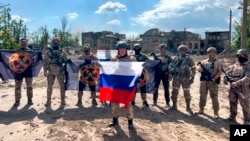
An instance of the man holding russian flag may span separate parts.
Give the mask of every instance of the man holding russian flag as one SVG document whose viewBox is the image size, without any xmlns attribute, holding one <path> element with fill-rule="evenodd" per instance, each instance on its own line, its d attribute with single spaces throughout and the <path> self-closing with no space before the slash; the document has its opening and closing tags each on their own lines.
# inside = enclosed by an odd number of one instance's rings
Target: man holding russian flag
<svg viewBox="0 0 250 141">
<path fill-rule="evenodd" d="M 136 92 L 136 87 L 139 79 L 142 72 L 143 66 L 142 67 L 143 62 L 136 62 L 136 58 L 133 56 L 128 56 L 127 51 L 129 47 L 127 43 L 123 41 L 119 41 L 116 46 L 116 47 L 118 51 L 118 55 L 114 58 L 112 58 L 111 62 L 100 62 L 101 66 L 102 66 L 100 72 L 100 101 L 102 102 L 109 101 L 113 103 L 113 122 L 108 126 L 115 126 L 119 125 L 118 120 L 118 119 L 120 112 L 120 104 L 124 104 L 124 106 L 126 109 L 127 116 L 128 120 L 128 126 L 129 130 L 133 130 L 134 129 L 133 122 L 133 110 L 131 104 Z"/>
</svg>

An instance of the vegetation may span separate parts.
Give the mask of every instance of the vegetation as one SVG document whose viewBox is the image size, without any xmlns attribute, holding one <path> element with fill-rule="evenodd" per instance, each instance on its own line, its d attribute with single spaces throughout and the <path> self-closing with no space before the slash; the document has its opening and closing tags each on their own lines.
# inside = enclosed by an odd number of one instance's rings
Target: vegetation
<svg viewBox="0 0 250 141">
<path fill-rule="evenodd" d="M 241 19 L 239 22 L 236 22 L 234 23 L 235 27 L 235 32 L 232 39 L 232 48 L 235 49 L 235 50 L 240 48 L 241 47 L 241 43 L 242 29 L 242 16 Z M 248 4 L 247 17 L 247 23 L 248 21 L 247 28 L 247 49 L 249 49 L 250 51 L 250 0 L 248 0 Z M 240 3 L 240 5 L 239 9 L 242 10 L 243 8 L 243 3 Z"/>
<path fill-rule="evenodd" d="M 22 19 L 16 20 L 11 18 L 11 13 L 10 15 L 11 9 L 7 7 L 9 6 L 0 3 L 0 48 L 5 49 L 12 49 L 19 48 L 19 42 L 21 38 L 26 38 L 27 28 Z M 70 33 L 70 28 L 68 28 L 68 22 L 67 20 L 64 16 L 61 21 L 62 25 L 62 29 L 54 28 L 52 31 L 52 33 L 50 33 L 47 27 L 47 25 L 41 26 L 38 30 L 31 33 L 30 42 L 32 44 L 38 45 L 39 47 L 43 47 L 48 45 L 49 43 L 49 39 L 53 37 L 59 37 L 61 40 L 61 47 L 73 47 L 77 48 L 80 46 L 78 37 Z"/>
<path fill-rule="evenodd" d="M 9 49 L 19 48 L 19 40 L 24 37 L 26 37 L 27 28 L 22 19 L 17 20 L 13 19 L 12 19 L 10 14 L 11 10 L 8 6 L 0 3 L 0 48 Z M 67 20 L 64 16 L 61 20 L 62 25 L 61 29 L 55 28 L 53 29 L 51 33 L 47 30 L 47 25 L 41 26 L 38 30 L 31 33 L 31 43 L 41 46 L 47 46 L 51 37 L 59 37 L 61 40 L 61 46 L 64 47 L 69 47 L 67 46 L 79 48 L 79 37 L 70 33 L 70 28 L 68 28 L 68 22 Z M 242 25 L 241 21 L 237 22 L 234 23 L 235 33 L 233 34 L 232 41 L 232 47 L 234 50 L 239 49 L 241 45 L 241 41 Z M 248 34 L 247 40 L 248 38 L 248 44 L 247 48 L 250 49 L 250 0 L 248 0 L 248 26 L 247 30 Z M 239 9 L 242 9 L 243 5 L 241 2 L 240 5 Z"/>
</svg>

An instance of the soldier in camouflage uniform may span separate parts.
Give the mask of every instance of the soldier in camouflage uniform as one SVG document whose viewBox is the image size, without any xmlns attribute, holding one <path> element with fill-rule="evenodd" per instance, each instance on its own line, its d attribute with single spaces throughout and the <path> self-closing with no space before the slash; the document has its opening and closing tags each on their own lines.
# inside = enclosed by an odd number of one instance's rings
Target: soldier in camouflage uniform
<svg viewBox="0 0 250 141">
<path fill-rule="evenodd" d="M 171 98 L 173 103 L 173 106 L 170 108 L 173 110 L 177 110 L 177 100 L 179 92 L 180 86 L 182 86 L 186 103 L 186 111 L 190 113 L 192 116 L 193 112 L 190 106 L 191 98 L 190 90 L 190 86 L 194 81 L 194 79 L 196 71 L 196 67 L 194 61 L 187 53 L 188 49 L 186 45 L 180 45 L 178 48 L 178 50 L 180 54 L 173 59 L 173 61 L 170 66 L 170 70 L 172 77 L 173 75 L 172 88 L 172 94 Z"/>
<path fill-rule="evenodd" d="M 144 62 L 149 59 L 146 55 L 142 54 L 141 55 L 141 50 L 142 48 L 140 44 L 139 43 L 135 43 L 133 48 L 135 52 L 135 57 L 138 62 Z M 143 106 L 149 107 L 149 106 L 146 99 L 146 87 L 145 85 L 141 87 L 140 88 L 141 98 L 143 102 Z M 133 100 L 132 103 L 132 105 L 135 105 L 135 100 Z"/>
<path fill-rule="evenodd" d="M 23 78 L 25 78 L 25 80 L 27 88 L 28 105 L 32 105 L 33 103 L 32 101 L 33 93 L 32 80 L 33 82 L 32 74 L 32 70 L 30 66 L 27 70 L 26 70 L 21 74 L 19 74 L 15 75 L 15 101 L 14 106 L 18 106 L 20 105 L 21 93 L 21 89 Z M 24 38 L 23 37 L 20 41 L 20 45 L 21 47 L 17 50 L 23 52 L 31 51 L 31 49 L 27 46 L 28 44 L 28 40 Z"/>
<path fill-rule="evenodd" d="M 90 48 L 89 44 L 85 44 L 84 47 L 84 53 L 77 57 L 79 58 L 76 59 L 82 59 L 86 61 L 97 60 L 99 59 L 91 53 L 90 52 Z M 78 101 L 76 105 L 77 106 L 81 106 L 82 104 L 83 89 L 84 88 L 86 87 L 86 84 L 83 84 L 80 80 L 79 83 L 79 88 L 82 88 L 82 89 L 79 89 L 78 94 Z M 97 86 L 93 85 L 91 86 L 89 86 L 89 87 L 91 91 L 92 105 L 97 105 L 96 96 L 96 92 L 95 87 Z"/>
<path fill-rule="evenodd" d="M 238 101 L 238 99 L 242 108 L 244 119 L 244 124 L 250 124 L 250 76 L 250 63 L 248 60 L 249 54 L 247 50 L 245 49 L 238 49 L 237 54 L 238 62 L 230 66 L 230 70 L 227 73 L 228 77 L 224 77 L 224 84 L 228 85 L 228 80 L 231 84 L 230 85 L 229 94 L 230 114 L 229 119 L 228 117 L 227 121 L 232 122 L 236 122 L 237 109 Z"/>
<path fill-rule="evenodd" d="M 208 55 L 208 59 L 203 60 L 201 63 L 204 68 L 209 72 L 210 72 L 211 76 L 208 76 L 204 78 L 202 76 L 200 79 L 200 100 L 199 104 L 200 110 L 196 113 L 199 114 L 204 114 L 204 108 L 206 104 L 207 97 L 208 91 L 209 91 L 212 102 L 214 112 L 214 116 L 215 118 L 219 118 L 219 114 L 218 113 L 219 109 L 218 92 L 219 87 L 218 86 L 218 82 L 222 73 L 222 62 L 216 58 L 216 48 L 212 47 L 209 47 L 207 50 Z M 205 73 L 202 67 L 200 66 L 197 70 L 201 73 Z M 205 78 L 210 77 L 213 79 L 211 80 L 209 80 Z M 207 75 L 209 74 L 204 74 L 204 76 Z"/>
<path fill-rule="evenodd" d="M 65 82 L 64 84 L 65 78 L 65 74 L 64 65 L 67 60 L 67 56 L 65 52 L 61 49 L 60 48 L 60 39 L 55 37 L 55 38 L 52 39 L 52 48 L 48 48 L 45 53 L 44 58 L 43 66 L 44 72 L 44 76 L 47 77 L 47 81 L 48 85 L 47 90 L 47 101 L 45 105 L 46 106 L 50 106 L 51 104 L 51 99 L 53 87 L 55 79 L 56 77 L 58 80 L 60 88 L 61 100 L 61 104 L 62 108 L 65 104 L 66 106 L 65 99 Z"/>
<path fill-rule="evenodd" d="M 118 50 L 118 54 L 114 59 L 113 57 L 111 61 L 126 62 L 131 62 L 129 61 L 133 62 L 137 60 L 136 59 L 134 56 L 128 56 L 127 52 L 128 48 L 128 44 L 127 43 L 123 41 L 119 41 L 116 46 L 116 47 Z M 120 110 L 120 104 L 118 103 L 113 103 L 113 122 L 109 125 L 112 126 L 117 126 L 119 124 L 118 121 L 119 114 Z M 134 129 L 133 122 L 133 109 L 131 103 L 130 105 L 129 103 L 128 108 L 126 108 L 126 110 L 128 121 L 128 126 L 129 130 L 133 130 Z"/>
<path fill-rule="evenodd" d="M 161 61 L 160 78 L 163 84 L 164 90 L 164 95 L 167 108 L 168 107 L 170 107 L 170 101 L 169 86 L 169 82 L 171 79 L 171 75 L 169 73 L 169 66 L 172 61 L 172 58 L 167 54 L 166 49 L 166 44 L 161 44 L 159 45 L 160 51 L 160 53 L 155 55 L 154 53 L 153 55 L 155 60 L 159 60 Z M 160 82 L 155 90 L 153 97 L 154 105 L 157 105 L 158 95 L 158 90 Z"/>
</svg>

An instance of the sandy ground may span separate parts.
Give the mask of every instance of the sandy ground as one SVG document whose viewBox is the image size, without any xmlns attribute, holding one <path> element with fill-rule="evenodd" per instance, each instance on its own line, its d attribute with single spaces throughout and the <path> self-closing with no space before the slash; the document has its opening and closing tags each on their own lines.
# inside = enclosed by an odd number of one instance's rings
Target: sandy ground
<svg viewBox="0 0 250 141">
<path fill-rule="evenodd" d="M 12 107 L 14 100 L 14 82 L 4 83 L 0 82 L 0 140 L 3 141 L 110 141 L 114 140 L 125 141 L 129 140 L 144 141 L 195 141 L 229 141 L 229 123 L 224 122 L 224 119 L 228 117 L 229 113 L 228 90 L 228 86 L 221 83 L 219 93 L 220 110 L 219 112 L 221 119 L 214 119 L 210 96 L 208 96 L 207 104 L 205 108 L 205 115 L 200 115 L 192 116 L 187 113 L 185 109 L 185 102 L 182 91 L 180 91 L 178 102 L 178 111 L 173 111 L 166 108 L 164 101 L 163 90 L 161 86 L 159 93 L 158 106 L 152 106 L 152 93 L 146 96 L 151 107 L 142 109 L 142 102 L 139 94 L 137 94 L 136 101 L 134 108 L 134 121 L 135 131 L 129 131 L 128 128 L 126 116 L 124 109 L 121 110 L 121 115 L 119 119 L 120 126 L 113 128 L 106 126 L 112 121 L 112 109 L 107 105 L 98 104 L 97 106 L 92 106 L 89 92 L 84 93 L 83 107 L 79 107 L 75 106 L 77 99 L 77 91 L 66 91 L 66 100 L 67 106 L 63 109 L 60 108 L 60 95 L 57 81 L 54 87 L 51 109 L 46 109 L 44 105 L 46 101 L 46 81 L 41 72 L 38 78 L 34 78 L 34 105 L 30 106 L 26 105 L 27 101 L 25 85 L 23 84 L 21 104 L 18 108 Z M 194 83 L 191 88 L 192 100 L 192 107 L 194 111 L 199 111 L 199 74 L 197 73 Z M 237 120 L 240 124 L 243 123 L 242 117 L 242 112 L 239 105 Z M 229 61 L 224 60 L 224 64 L 228 63 Z M 197 61 L 202 58 L 196 58 Z"/>
</svg>

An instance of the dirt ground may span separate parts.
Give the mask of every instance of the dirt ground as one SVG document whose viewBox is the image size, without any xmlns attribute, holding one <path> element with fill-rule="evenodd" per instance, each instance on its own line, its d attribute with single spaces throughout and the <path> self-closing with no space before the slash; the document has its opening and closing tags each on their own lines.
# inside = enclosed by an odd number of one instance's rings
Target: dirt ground
<svg viewBox="0 0 250 141">
<path fill-rule="evenodd" d="M 134 108 L 134 121 L 135 131 L 129 131 L 128 128 L 126 116 L 124 109 L 121 110 L 121 115 L 119 119 L 120 126 L 113 128 L 106 126 L 112 121 L 112 108 L 107 105 L 98 104 L 97 106 L 92 106 L 89 92 L 84 92 L 83 103 L 83 107 L 79 107 L 75 106 L 77 99 L 77 91 L 66 91 L 66 107 L 63 109 L 60 108 L 60 95 L 57 81 L 54 87 L 51 109 L 46 109 L 44 105 L 46 101 L 46 81 L 41 72 L 38 78 L 34 78 L 34 105 L 30 106 L 26 105 L 27 101 L 25 84 L 23 86 L 21 104 L 18 108 L 12 107 L 14 100 L 14 82 L 12 81 L 5 83 L 0 82 L 0 139 L 2 141 L 110 141 L 114 140 L 125 141 L 129 140 L 140 141 L 200 141 L 229 141 L 229 124 L 222 120 L 229 116 L 228 86 L 221 83 L 219 87 L 219 95 L 220 109 L 219 114 L 222 119 L 214 119 L 210 96 L 208 96 L 207 104 L 205 108 L 205 115 L 198 115 L 192 116 L 187 113 L 183 93 L 181 90 L 178 100 L 178 111 L 173 111 L 166 108 L 164 101 L 163 88 L 160 86 L 159 93 L 158 106 L 153 106 L 152 94 L 147 94 L 147 100 L 150 105 L 149 108 L 142 109 L 142 102 L 139 94 L 137 94 L 136 101 Z M 199 110 L 199 73 L 197 73 L 194 83 L 191 88 L 192 102 L 192 108 L 195 112 Z M 243 123 L 241 107 L 239 105 L 237 120 L 240 124 Z M 235 60 L 229 59 L 222 59 L 226 67 Z M 195 57 L 196 61 L 203 59 L 205 57 Z"/>
</svg>

